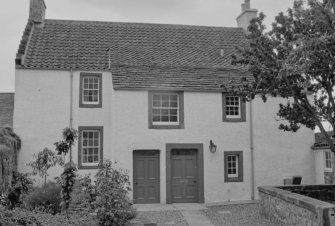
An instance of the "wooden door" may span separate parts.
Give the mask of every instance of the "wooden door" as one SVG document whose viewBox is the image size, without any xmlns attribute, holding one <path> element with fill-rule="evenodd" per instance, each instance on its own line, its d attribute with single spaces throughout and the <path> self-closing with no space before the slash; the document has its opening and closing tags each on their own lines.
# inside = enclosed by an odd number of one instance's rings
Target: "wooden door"
<svg viewBox="0 0 335 226">
<path fill-rule="evenodd" d="M 133 193 L 134 203 L 160 203 L 160 189 L 159 182 L 160 184 L 159 175 L 159 151 L 153 150 L 138 150 L 133 152 Z"/>
<path fill-rule="evenodd" d="M 198 202 L 198 187 L 197 164 L 197 149 L 173 149 L 171 153 L 171 183 L 172 203 L 187 203 Z"/>
</svg>

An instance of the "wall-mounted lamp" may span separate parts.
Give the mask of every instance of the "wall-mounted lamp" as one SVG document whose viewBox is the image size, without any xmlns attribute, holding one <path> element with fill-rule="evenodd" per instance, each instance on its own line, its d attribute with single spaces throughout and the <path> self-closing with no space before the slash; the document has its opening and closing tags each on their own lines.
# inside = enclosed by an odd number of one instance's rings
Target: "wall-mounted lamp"
<svg viewBox="0 0 335 226">
<path fill-rule="evenodd" d="M 217 148 L 217 144 L 216 146 L 212 141 L 211 139 L 210 142 L 209 149 L 211 153 L 215 153 Z"/>
</svg>

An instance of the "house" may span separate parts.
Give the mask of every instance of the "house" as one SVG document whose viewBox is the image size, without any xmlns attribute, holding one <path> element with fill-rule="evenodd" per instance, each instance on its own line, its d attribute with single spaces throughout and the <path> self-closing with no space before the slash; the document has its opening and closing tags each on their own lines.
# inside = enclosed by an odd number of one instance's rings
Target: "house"
<svg viewBox="0 0 335 226">
<path fill-rule="evenodd" d="M 333 184 L 334 182 L 334 174 L 333 170 L 334 166 L 334 153 L 331 152 L 330 149 L 329 145 L 324 135 L 320 132 L 316 133 L 315 134 L 315 142 L 312 147 L 315 157 L 315 163 L 316 183 L 319 184 Z M 328 133 L 334 141 L 335 143 L 335 137 L 333 131 L 328 131 Z"/>
<path fill-rule="evenodd" d="M 135 203 L 163 203 L 194 202 L 203 203 L 257 199 L 256 187 L 264 185 L 282 185 L 285 178 L 297 175 L 302 176 L 302 183 L 315 184 L 314 156 L 310 148 L 313 143 L 313 131 L 303 128 L 297 133 L 279 132 L 276 114 L 281 98 L 271 98 L 264 104 L 260 97 L 249 103 L 242 102 L 240 97 L 229 94 L 220 86 L 230 81 L 238 83 L 240 75 L 247 72 L 230 64 L 232 54 L 236 51 L 234 47 L 244 42 L 244 33 L 250 19 L 256 16 L 257 10 L 250 8 L 250 1 L 244 1 L 237 28 L 157 24 L 59 20 L 45 19 L 45 5 L 43 0 L 31 0 L 29 19 L 20 44 L 16 59 L 15 87 L 14 129 L 24 142 L 19 158 L 19 171 L 29 171 L 28 162 L 32 160 L 32 155 L 46 147 L 52 148 L 54 142 L 61 139 L 61 130 L 67 126 L 71 126 L 79 131 L 79 139 L 74 149 L 74 159 L 81 174 L 95 174 L 99 160 L 106 158 L 117 161 L 120 167 L 128 170 L 133 189 L 131 196 Z M 60 175 L 60 169 L 52 169 L 49 177 Z"/>
<path fill-rule="evenodd" d="M 13 120 L 14 102 L 14 93 L 0 93 L 0 128 L 3 127 L 12 127 L 13 125 Z"/>
</svg>

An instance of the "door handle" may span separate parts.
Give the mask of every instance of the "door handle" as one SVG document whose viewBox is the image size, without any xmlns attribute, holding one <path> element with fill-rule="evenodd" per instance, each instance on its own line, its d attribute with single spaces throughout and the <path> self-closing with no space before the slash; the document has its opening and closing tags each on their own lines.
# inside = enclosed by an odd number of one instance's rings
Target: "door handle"
<svg viewBox="0 0 335 226">
<path fill-rule="evenodd" d="M 197 181 L 195 180 L 192 182 L 197 183 Z"/>
<path fill-rule="evenodd" d="M 135 182 L 135 185 L 138 185 L 138 182 Z"/>
</svg>

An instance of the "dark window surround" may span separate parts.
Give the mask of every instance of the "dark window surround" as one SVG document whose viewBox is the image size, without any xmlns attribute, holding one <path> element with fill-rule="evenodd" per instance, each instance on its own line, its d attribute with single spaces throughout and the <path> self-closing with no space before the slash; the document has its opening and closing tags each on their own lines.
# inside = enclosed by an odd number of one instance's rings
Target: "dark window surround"
<svg viewBox="0 0 335 226">
<path fill-rule="evenodd" d="M 246 104 L 242 99 L 240 96 L 239 100 L 240 98 L 240 104 L 241 110 L 240 108 L 241 116 L 240 118 L 227 118 L 226 113 L 226 96 L 233 96 L 235 95 L 231 95 L 224 93 L 222 93 L 222 104 L 223 118 L 223 122 L 246 122 Z"/>
<path fill-rule="evenodd" d="M 243 182 L 243 151 L 225 151 L 224 154 L 224 181 L 227 182 Z M 228 155 L 237 155 L 238 157 L 238 177 L 236 177 L 232 178 L 228 177 L 228 166 L 227 161 Z"/>
<path fill-rule="evenodd" d="M 102 74 L 100 73 L 80 73 L 80 79 L 79 96 L 79 108 L 101 108 L 102 106 Z M 98 77 L 99 81 L 99 103 L 97 104 L 93 103 L 91 104 L 83 103 L 82 99 L 83 91 L 83 78 L 86 77 Z"/>
<path fill-rule="evenodd" d="M 78 169 L 96 169 L 98 168 L 98 164 L 97 162 L 96 166 L 88 166 L 82 165 L 82 131 L 85 130 L 99 130 L 100 132 L 100 161 L 103 160 L 103 126 L 79 126 L 78 129 L 78 165 Z"/>
<path fill-rule="evenodd" d="M 148 128 L 151 129 L 184 129 L 184 96 L 182 91 L 149 91 L 148 94 Z M 154 125 L 152 121 L 152 107 L 153 95 L 156 94 L 165 94 L 163 93 L 172 94 L 178 94 L 179 103 L 178 101 L 179 107 L 179 116 L 178 121 L 179 119 L 179 124 L 177 125 Z"/>
<path fill-rule="evenodd" d="M 171 160 L 172 150 L 175 149 L 197 149 L 197 162 L 198 184 L 198 203 L 204 203 L 204 153 L 203 144 L 201 143 L 166 143 L 166 201 L 167 205 L 172 203 L 171 179 L 172 181 L 171 174 Z"/>
</svg>

